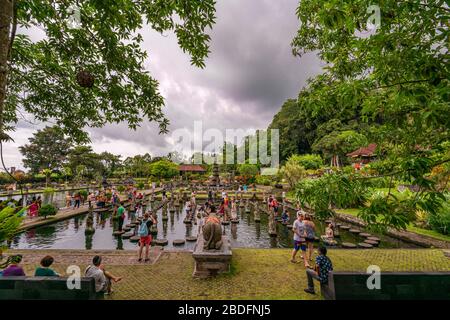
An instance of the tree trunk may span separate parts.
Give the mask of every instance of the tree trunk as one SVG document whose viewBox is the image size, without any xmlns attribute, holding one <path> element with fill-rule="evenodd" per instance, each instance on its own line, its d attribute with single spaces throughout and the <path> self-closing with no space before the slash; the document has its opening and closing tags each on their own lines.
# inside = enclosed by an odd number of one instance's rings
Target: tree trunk
<svg viewBox="0 0 450 320">
<path fill-rule="evenodd" d="M 6 96 L 6 92 L 8 73 L 8 63 L 10 43 L 10 33 L 13 15 L 13 0 L 0 0 L 0 136 L 3 132 L 4 124 L 4 116 L 3 118 L 4 111 L 4 107 Z"/>
</svg>

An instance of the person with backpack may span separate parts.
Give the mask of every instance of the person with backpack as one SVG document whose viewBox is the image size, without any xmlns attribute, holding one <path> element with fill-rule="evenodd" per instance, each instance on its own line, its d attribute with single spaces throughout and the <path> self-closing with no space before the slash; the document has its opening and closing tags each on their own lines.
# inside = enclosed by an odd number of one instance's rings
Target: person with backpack
<svg viewBox="0 0 450 320">
<path fill-rule="evenodd" d="M 156 224 L 156 220 L 154 219 L 153 215 L 149 215 L 149 213 L 145 213 L 144 218 L 140 224 L 138 230 L 138 234 L 140 238 L 139 243 L 139 256 L 138 261 L 141 262 L 142 260 L 142 253 L 144 246 L 146 247 L 145 258 L 145 262 L 149 261 L 149 247 L 152 241 L 152 237 L 150 233 L 150 229 L 153 224 Z"/>
</svg>

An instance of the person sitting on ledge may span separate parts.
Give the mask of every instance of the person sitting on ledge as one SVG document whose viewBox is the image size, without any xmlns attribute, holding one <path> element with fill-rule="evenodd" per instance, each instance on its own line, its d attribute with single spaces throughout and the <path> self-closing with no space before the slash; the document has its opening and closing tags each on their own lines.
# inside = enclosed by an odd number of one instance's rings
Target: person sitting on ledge
<svg viewBox="0 0 450 320">
<path fill-rule="evenodd" d="M 35 273 L 35 277 L 46 276 L 50 276 L 57 277 L 60 275 L 57 273 L 52 269 L 50 267 L 54 261 L 54 258 L 48 255 L 43 258 L 42 259 L 40 263 L 41 267 L 36 268 Z"/>
<path fill-rule="evenodd" d="M 308 288 L 303 290 L 307 293 L 315 294 L 314 285 L 314 278 L 320 282 L 322 295 L 326 298 L 330 296 L 328 282 L 328 273 L 333 270 L 332 261 L 326 256 L 327 252 L 326 247 L 321 246 L 318 250 L 319 254 L 316 258 L 315 270 L 307 268 L 306 272 L 308 283 Z"/>
<path fill-rule="evenodd" d="M 22 259 L 22 255 L 18 254 L 20 255 L 16 255 L 9 257 L 5 264 L 0 267 L 5 267 L 1 274 L 3 277 L 18 276 L 26 276 L 26 275 L 23 269 L 19 264 L 21 263 Z"/>
<path fill-rule="evenodd" d="M 123 278 L 114 276 L 110 272 L 106 271 L 104 265 L 100 262 L 102 262 L 102 258 L 98 255 L 93 258 L 93 265 L 88 266 L 85 272 L 85 276 L 94 278 L 95 282 L 95 289 L 97 293 L 111 294 L 113 292 L 112 287 L 112 282 L 119 282 Z"/>
<path fill-rule="evenodd" d="M 331 223 L 330 222 L 325 230 L 325 235 L 322 235 L 321 237 L 325 244 L 330 245 L 336 245 L 337 243 L 335 239 L 334 240 L 334 235 L 333 224 Z"/>
</svg>

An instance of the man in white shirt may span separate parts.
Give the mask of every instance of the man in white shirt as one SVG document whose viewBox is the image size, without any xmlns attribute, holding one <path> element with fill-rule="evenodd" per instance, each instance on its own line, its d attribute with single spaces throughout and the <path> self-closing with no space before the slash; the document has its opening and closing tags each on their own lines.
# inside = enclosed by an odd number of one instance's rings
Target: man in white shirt
<svg viewBox="0 0 450 320">
<path fill-rule="evenodd" d="M 95 282 L 95 289 L 97 293 L 101 293 L 110 294 L 113 292 L 112 287 L 112 282 L 117 282 L 121 280 L 121 277 L 117 277 L 106 271 L 105 270 L 104 265 L 101 264 L 102 260 L 101 256 L 95 256 L 93 259 L 93 265 L 88 266 L 85 272 L 85 276 L 94 278 Z"/>
</svg>

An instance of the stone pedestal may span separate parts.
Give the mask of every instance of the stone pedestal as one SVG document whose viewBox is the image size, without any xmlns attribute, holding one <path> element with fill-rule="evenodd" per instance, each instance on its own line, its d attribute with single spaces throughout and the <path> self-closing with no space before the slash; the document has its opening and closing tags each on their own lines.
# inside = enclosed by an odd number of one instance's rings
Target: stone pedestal
<svg viewBox="0 0 450 320">
<path fill-rule="evenodd" d="M 223 243 L 220 250 L 203 250 L 204 242 L 203 235 L 199 234 L 193 253 L 193 257 L 195 261 L 195 266 L 193 274 L 193 278 L 208 278 L 216 275 L 220 273 L 225 273 L 230 271 L 230 266 L 232 254 L 230 242 L 228 236 L 222 236 Z"/>
</svg>

